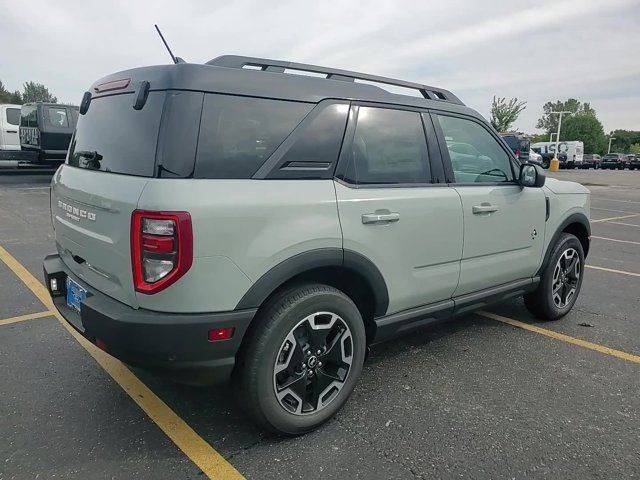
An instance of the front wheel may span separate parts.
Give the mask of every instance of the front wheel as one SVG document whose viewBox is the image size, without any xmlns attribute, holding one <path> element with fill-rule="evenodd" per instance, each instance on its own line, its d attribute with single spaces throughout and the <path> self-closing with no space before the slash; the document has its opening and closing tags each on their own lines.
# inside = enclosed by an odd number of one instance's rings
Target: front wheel
<svg viewBox="0 0 640 480">
<path fill-rule="evenodd" d="M 288 435 L 303 434 L 316 428 L 336 414 L 351 394 L 362 371 L 366 348 L 366 336 L 363 321 L 359 311 L 351 299 L 338 289 L 322 284 L 302 284 L 285 290 L 271 298 L 261 310 L 241 350 L 235 380 L 240 400 L 251 417 L 263 427 L 276 433 Z"/>
<path fill-rule="evenodd" d="M 524 296 L 525 305 L 530 312 L 539 319 L 548 320 L 556 320 L 567 314 L 572 308 L 576 301 L 581 288 L 584 266 L 584 250 L 578 238 L 568 233 L 563 233 L 554 247 L 547 264 L 542 273 L 539 285 L 535 291 Z"/>
</svg>

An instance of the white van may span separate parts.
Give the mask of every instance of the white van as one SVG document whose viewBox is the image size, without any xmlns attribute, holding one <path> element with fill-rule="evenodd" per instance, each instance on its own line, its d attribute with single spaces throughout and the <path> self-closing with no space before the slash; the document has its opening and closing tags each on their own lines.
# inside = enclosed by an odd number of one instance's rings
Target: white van
<svg viewBox="0 0 640 480">
<path fill-rule="evenodd" d="M 0 104 L 0 150 L 21 150 L 19 134 L 19 128 L 21 112 L 21 105 L 5 104 Z"/>
<path fill-rule="evenodd" d="M 583 141 L 561 141 L 558 145 L 558 157 L 562 168 L 582 168 L 584 149 Z M 555 154 L 556 142 L 538 142 L 531 145 L 531 148 L 536 152 L 544 156 L 546 154 Z"/>
</svg>

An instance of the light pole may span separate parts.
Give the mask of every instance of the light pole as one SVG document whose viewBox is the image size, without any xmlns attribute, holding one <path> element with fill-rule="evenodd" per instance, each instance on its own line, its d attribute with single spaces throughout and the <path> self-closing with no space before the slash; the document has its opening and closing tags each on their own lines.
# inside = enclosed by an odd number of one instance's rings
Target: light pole
<svg viewBox="0 0 640 480">
<path fill-rule="evenodd" d="M 610 137 L 609 139 L 608 148 L 608 153 L 607 151 L 608 155 L 610 153 L 612 140 L 613 140 L 617 139 L 614 137 Z"/>
<path fill-rule="evenodd" d="M 554 157 L 556 159 L 558 159 L 559 139 L 562 121 L 562 117 L 564 113 L 568 115 L 574 113 L 570 111 L 559 111 L 557 112 L 551 112 L 551 114 L 559 114 L 558 131 L 557 129 L 556 137 L 556 141 Z"/>
</svg>

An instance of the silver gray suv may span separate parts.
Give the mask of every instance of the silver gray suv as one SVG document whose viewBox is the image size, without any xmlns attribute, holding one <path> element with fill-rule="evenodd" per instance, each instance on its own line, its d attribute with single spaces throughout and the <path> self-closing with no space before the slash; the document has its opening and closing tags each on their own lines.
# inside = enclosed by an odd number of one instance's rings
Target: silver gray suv
<svg viewBox="0 0 640 480">
<path fill-rule="evenodd" d="M 44 259 L 45 280 L 56 306 L 72 326 L 105 351 L 129 364 L 157 371 L 181 382 L 196 383 L 231 380 L 249 415 L 267 429 L 292 436 L 315 428 L 340 410 L 359 378 L 368 346 L 445 317 L 449 318 L 509 297 L 523 295 L 528 309 L 541 319 L 557 319 L 570 311 L 580 291 L 590 239 L 588 190 L 577 184 L 546 178 L 540 167 L 521 163 L 486 121 L 446 89 L 330 68 L 238 56 L 222 56 L 202 65 L 182 63 L 126 70 L 98 80 L 83 97 L 77 126 L 65 162 L 52 178 L 51 205 L 57 252 Z M 418 96 L 389 93 L 387 84 L 415 92 Z"/>
</svg>

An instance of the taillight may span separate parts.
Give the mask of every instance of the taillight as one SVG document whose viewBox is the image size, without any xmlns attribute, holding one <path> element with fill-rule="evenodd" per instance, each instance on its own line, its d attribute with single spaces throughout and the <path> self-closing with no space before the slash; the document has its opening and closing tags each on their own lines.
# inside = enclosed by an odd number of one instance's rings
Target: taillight
<svg viewBox="0 0 640 480">
<path fill-rule="evenodd" d="M 516 157 L 519 157 L 520 155 L 520 150 L 518 149 L 516 149 L 515 153 Z"/>
<path fill-rule="evenodd" d="M 190 269 L 193 259 L 193 239 L 191 218 L 188 212 L 159 212 L 136 210 L 132 213 L 131 230 L 131 252 L 133 276 L 135 290 L 141 293 L 150 294 L 156 293 L 168 287 L 181 277 Z"/>
</svg>

